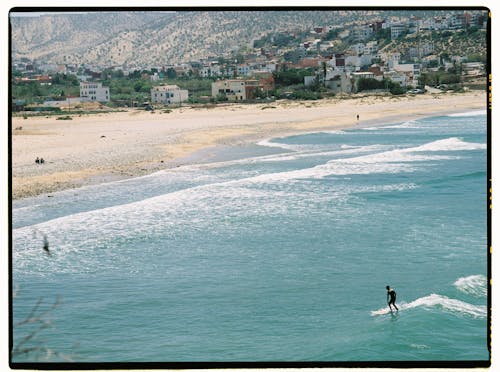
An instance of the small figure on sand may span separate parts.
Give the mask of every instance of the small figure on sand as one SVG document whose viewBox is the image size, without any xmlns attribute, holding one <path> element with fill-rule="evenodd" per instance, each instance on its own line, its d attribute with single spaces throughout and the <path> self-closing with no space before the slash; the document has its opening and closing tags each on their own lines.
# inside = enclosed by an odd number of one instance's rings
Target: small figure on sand
<svg viewBox="0 0 500 372">
<path fill-rule="evenodd" d="M 357 114 L 357 121 L 359 121 L 359 114 Z"/>
<path fill-rule="evenodd" d="M 35 161 L 36 164 L 39 164 L 40 163 L 40 159 L 37 157 Z"/>
<path fill-rule="evenodd" d="M 40 164 L 44 164 L 44 162 L 45 162 L 43 158 L 40 158 Z"/>
<path fill-rule="evenodd" d="M 394 289 L 390 288 L 390 286 L 386 286 L 387 292 L 387 300 L 389 307 L 392 313 L 392 309 L 391 305 L 393 305 L 397 311 L 399 310 L 395 303 L 396 299 L 396 293 Z"/>
</svg>

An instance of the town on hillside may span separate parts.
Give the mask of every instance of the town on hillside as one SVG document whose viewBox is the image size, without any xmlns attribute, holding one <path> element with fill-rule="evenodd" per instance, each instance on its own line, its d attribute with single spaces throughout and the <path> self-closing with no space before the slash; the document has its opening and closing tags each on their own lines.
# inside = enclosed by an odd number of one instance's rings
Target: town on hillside
<svg viewBox="0 0 500 372">
<path fill-rule="evenodd" d="M 151 110 L 157 107 L 202 104 L 213 104 L 221 102 L 259 102 L 280 99 L 317 99 L 345 94 L 365 93 L 372 94 L 418 94 L 486 88 L 487 58 L 487 30 L 488 18 L 485 11 L 452 12 L 439 17 L 393 17 L 366 23 L 354 22 L 342 25 L 320 25 L 307 30 L 287 30 L 270 32 L 253 41 L 253 45 L 201 60 L 157 66 L 138 66 L 130 63 L 119 66 L 100 66 L 88 64 L 57 64 L 23 58 L 11 61 L 11 79 L 12 112 L 72 112 L 125 107 L 138 107 Z"/>
</svg>

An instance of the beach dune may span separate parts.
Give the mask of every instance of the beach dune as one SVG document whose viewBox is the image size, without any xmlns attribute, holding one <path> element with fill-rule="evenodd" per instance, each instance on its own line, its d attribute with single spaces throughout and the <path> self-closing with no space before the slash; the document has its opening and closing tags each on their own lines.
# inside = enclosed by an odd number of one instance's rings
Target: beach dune
<svg viewBox="0 0 500 372">
<path fill-rule="evenodd" d="M 183 164 L 189 161 L 186 157 L 199 150 L 223 144 L 232 145 L 277 136 L 303 132 L 343 128 L 358 125 L 399 122 L 428 116 L 487 108 L 485 92 L 469 92 L 458 94 L 443 94 L 394 97 L 386 96 L 362 96 L 346 98 L 335 98 L 318 101 L 280 101 L 258 104 L 236 104 L 204 108 L 179 107 L 169 111 L 159 110 L 152 112 L 134 110 L 78 116 L 73 116 L 71 120 L 59 120 L 55 117 L 12 117 L 12 170 L 12 198 L 17 199 L 90 184 L 132 177 Z M 36 157 L 45 159 L 45 164 L 35 164 Z"/>
</svg>

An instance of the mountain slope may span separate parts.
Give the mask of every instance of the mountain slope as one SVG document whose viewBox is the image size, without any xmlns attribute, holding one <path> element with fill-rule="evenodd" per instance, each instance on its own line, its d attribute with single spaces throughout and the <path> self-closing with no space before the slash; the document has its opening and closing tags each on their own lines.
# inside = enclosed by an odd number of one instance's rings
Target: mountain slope
<svg viewBox="0 0 500 372">
<path fill-rule="evenodd" d="M 337 24 L 345 17 L 338 12 L 323 11 L 180 11 L 176 12 L 118 12 L 71 14 L 48 14 L 38 17 L 11 17 L 12 53 L 14 58 L 23 57 L 57 63 L 95 63 L 104 65 L 139 64 L 161 64 L 178 62 L 215 55 L 220 55 L 233 49 L 248 45 L 265 32 L 281 30 L 305 30 L 317 25 Z M 359 12 L 349 12 L 349 17 L 354 14 Z"/>
<path fill-rule="evenodd" d="M 390 11 L 373 9 L 360 11 L 352 10 L 310 10 L 306 8 L 290 10 L 249 10 L 165 11 L 131 11 L 63 13 L 48 13 L 34 17 L 20 17 L 10 14 L 12 58 L 26 57 L 39 62 L 64 63 L 89 63 L 104 66 L 120 66 L 127 65 L 131 67 L 158 66 L 201 59 L 211 56 L 222 56 L 227 53 L 252 45 L 253 41 L 271 32 L 307 32 L 314 27 L 333 26 L 342 26 L 352 22 L 360 24 L 393 17 L 448 15 L 451 11 L 435 10 L 398 10 Z"/>
</svg>

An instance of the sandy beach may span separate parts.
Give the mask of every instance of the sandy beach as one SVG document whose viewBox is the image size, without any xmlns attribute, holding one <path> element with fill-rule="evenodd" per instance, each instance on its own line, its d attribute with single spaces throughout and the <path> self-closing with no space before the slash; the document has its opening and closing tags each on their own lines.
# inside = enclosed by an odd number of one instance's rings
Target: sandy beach
<svg viewBox="0 0 500 372">
<path fill-rule="evenodd" d="M 12 117 L 12 198 L 17 199 L 85 185 L 137 176 L 188 163 L 186 157 L 200 150 L 219 145 L 234 145 L 280 135 L 321 130 L 345 128 L 356 125 L 397 122 L 447 113 L 486 109 L 486 97 L 484 92 L 470 92 L 460 94 L 446 94 L 393 97 L 385 96 L 361 96 L 347 99 L 337 98 L 319 101 L 280 101 L 257 104 L 236 104 L 205 108 L 180 107 L 170 110 L 158 110 L 151 112 L 134 110 L 78 116 L 73 116 L 71 120 L 59 120 L 55 117 Z M 44 158 L 45 164 L 34 164 L 37 157 Z"/>
</svg>

